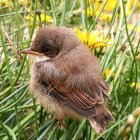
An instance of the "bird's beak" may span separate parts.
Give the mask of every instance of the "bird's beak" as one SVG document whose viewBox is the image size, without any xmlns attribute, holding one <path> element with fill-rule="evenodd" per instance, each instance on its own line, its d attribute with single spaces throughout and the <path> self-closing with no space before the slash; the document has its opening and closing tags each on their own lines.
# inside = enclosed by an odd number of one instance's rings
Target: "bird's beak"
<svg viewBox="0 0 140 140">
<path fill-rule="evenodd" d="M 28 54 L 40 56 L 44 56 L 44 54 L 39 52 L 34 51 L 29 48 L 27 49 L 25 49 L 20 52 L 23 54 Z"/>
</svg>

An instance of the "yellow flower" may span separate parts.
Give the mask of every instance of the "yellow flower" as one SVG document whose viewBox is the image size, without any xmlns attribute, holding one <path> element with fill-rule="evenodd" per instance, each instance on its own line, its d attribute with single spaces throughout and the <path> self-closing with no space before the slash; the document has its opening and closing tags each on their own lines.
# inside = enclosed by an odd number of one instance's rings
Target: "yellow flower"
<svg viewBox="0 0 140 140">
<path fill-rule="evenodd" d="M 0 7 L 7 6 L 11 4 L 10 0 L 0 0 Z"/>
<path fill-rule="evenodd" d="M 94 12 L 93 13 L 93 9 L 91 8 L 87 8 L 86 11 L 87 11 L 87 15 L 90 17 L 92 17 Z"/>
<path fill-rule="evenodd" d="M 100 11 L 100 9 L 101 9 L 103 5 L 106 0 L 89 0 L 89 4 L 91 8 L 92 6 L 93 1 L 94 3 L 94 7 L 95 11 Z M 118 0 L 108 0 L 104 8 L 104 11 L 110 12 L 114 10 L 116 6 Z M 126 10 L 130 10 L 134 5 L 134 2 L 135 4 L 136 0 L 125 0 L 126 6 Z M 136 8 L 139 8 L 140 4 L 140 1 L 138 0 L 137 5 L 136 3 Z"/>
<path fill-rule="evenodd" d="M 113 0 L 112 2 L 112 0 L 108 0 L 107 4 L 105 6 L 104 10 L 101 14 L 99 18 L 101 20 L 105 21 L 110 22 L 110 21 L 112 17 L 112 13 L 109 13 L 115 8 L 117 0 Z M 87 9 L 87 15 L 90 17 L 95 16 L 93 15 L 98 16 L 99 12 L 101 9 L 104 2 L 104 0 L 94 0 L 94 10 L 93 12 L 92 5 L 93 0 L 89 0 L 89 7 Z"/>
<path fill-rule="evenodd" d="M 110 74 L 110 69 L 108 67 L 105 71 L 105 77 L 108 77 Z"/>
<path fill-rule="evenodd" d="M 104 74 L 106 78 L 110 75 L 111 71 L 109 68 L 107 68 L 104 73 Z M 115 73 L 114 73 L 110 76 L 114 77 L 115 75 Z"/>
<path fill-rule="evenodd" d="M 128 26 L 128 30 L 133 30 L 133 29 L 135 25 L 131 24 L 126 25 Z M 137 26 L 136 29 L 137 32 L 140 32 L 140 26 Z"/>
<path fill-rule="evenodd" d="M 19 4 L 27 6 L 29 5 L 31 1 L 29 0 L 18 0 Z"/>
<path fill-rule="evenodd" d="M 106 1 L 104 0 L 89 0 L 89 4 L 91 8 L 92 6 L 93 1 L 94 3 L 94 7 L 95 11 L 100 11 L 101 7 L 102 9 L 103 3 Z M 116 6 L 117 0 L 108 0 L 104 8 L 105 11 L 113 11 L 114 10 Z"/>
<path fill-rule="evenodd" d="M 28 14 L 29 15 L 25 16 L 25 19 L 29 21 L 29 20 L 32 21 L 33 20 L 33 16 Z"/>
<path fill-rule="evenodd" d="M 117 0 L 108 0 L 105 6 L 103 11 L 100 16 L 99 19 L 105 21 L 110 22 L 110 21 L 112 17 L 112 13 L 114 10 L 116 6 L 117 2 Z M 95 16 L 93 15 L 98 16 L 99 12 L 101 9 L 105 1 L 106 0 L 89 0 L 89 7 L 87 9 L 87 15 L 90 17 Z M 132 8 L 133 7 L 136 0 L 125 0 L 126 14 L 128 16 Z M 136 5 L 137 10 L 140 6 L 140 1 L 138 1 Z M 94 10 L 93 12 L 92 6 L 93 4 L 92 4 L 94 2 Z M 118 17 L 118 13 L 117 16 L 115 17 Z"/>
<path fill-rule="evenodd" d="M 46 15 L 43 13 L 41 13 L 40 16 L 41 22 L 44 22 L 46 18 L 47 23 L 48 22 L 52 22 L 53 21 L 51 16 L 47 15 Z M 40 21 L 39 20 L 39 18 L 38 15 L 36 20 Z"/>
<path fill-rule="evenodd" d="M 136 1 L 137 0 L 133 0 L 129 1 L 127 0 L 127 4 L 128 3 L 130 7 L 129 6 L 130 10 L 134 5 L 134 4 Z M 138 9 L 140 6 L 140 0 L 138 0 L 136 5 L 136 9 Z"/>
<path fill-rule="evenodd" d="M 76 29 L 76 35 L 80 38 L 82 42 L 90 48 L 90 50 L 94 49 L 95 48 L 105 47 L 109 45 L 110 45 L 110 43 L 108 39 L 104 39 L 103 37 L 100 37 L 99 32 L 96 30 L 89 32 L 86 30 L 83 31 L 83 32 L 78 29 Z"/>
<path fill-rule="evenodd" d="M 130 88 L 134 88 L 136 86 L 137 89 L 140 90 L 140 83 L 138 82 L 139 83 L 133 82 L 132 82 L 130 86 L 132 87 Z"/>
<path fill-rule="evenodd" d="M 42 13 L 38 16 L 37 14 L 36 20 L 37 22 L 41 22 L 39 21 L 44 22 L 46 18 L 47 23 L 48 22 L 53 22 L 52 17 L 48 15 L 46 15 L 43 13 Z M 29 15 L 25 16 L 25 19 L 29 21 L 33 21 L 33 15 Z"/>
<path fill-rule="evenodd" d="M 131 87 L 134 87 L 136 83 L 134 82 L 132 82 L 131 85 Z"/>
</svg>

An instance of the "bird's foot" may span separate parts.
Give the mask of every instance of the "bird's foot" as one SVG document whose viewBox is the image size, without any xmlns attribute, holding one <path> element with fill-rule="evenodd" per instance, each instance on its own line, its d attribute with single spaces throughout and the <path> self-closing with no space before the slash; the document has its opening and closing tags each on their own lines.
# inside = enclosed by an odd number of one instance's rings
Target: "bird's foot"
<svg viewBox="0 0 140 140">
<path fill-rule="evenodd" d="M 55 124 L 57 125 L 55 126 L 61 129 L 67 128 L 67 126 L 64 122 L 63 124 L 63 119 L 59 119 L 54 117 L 53 119 Z"/>
</svg>

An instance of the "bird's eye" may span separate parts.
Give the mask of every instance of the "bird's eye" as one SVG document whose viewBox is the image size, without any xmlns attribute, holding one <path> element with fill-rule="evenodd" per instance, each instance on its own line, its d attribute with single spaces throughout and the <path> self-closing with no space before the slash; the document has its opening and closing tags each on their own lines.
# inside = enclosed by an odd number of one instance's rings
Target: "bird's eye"
<svg viewBox="0 0 140 140">
<path fill-rule="evenodd" d="M 41 46 L 42 53 L 43 52 L 48 52 L 49 50 L 49 48 L 44 46 Z"/>
<path fill-rule="evenodd" d="M 48 48 L 44 48 L 43 50 L 44 52 L 48 52 L 50 50 Z"/>
</svg>

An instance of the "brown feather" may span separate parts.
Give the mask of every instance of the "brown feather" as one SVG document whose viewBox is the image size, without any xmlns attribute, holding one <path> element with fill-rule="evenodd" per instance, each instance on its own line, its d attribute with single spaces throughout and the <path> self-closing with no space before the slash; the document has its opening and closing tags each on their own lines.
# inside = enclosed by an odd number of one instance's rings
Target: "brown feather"
<svg viewBox="0 0 140 140">
<path fill-rule="evenodd" d="M 44 28 L 39 31 L 31 47 L 32 50 L 38 51 L 42 53 L 47 50 L 51 51 L 43 53 L 52 59 L 48 61 L 43 60 L 32 65 L 31 71 L 30 90 L 34 91 L 35 95 L 42 104 L 51 111 L 56 113 L 57 116 L 62 117 L 69 116 L 69 117 L 73 116 L 86 117 L 89 121 L 92 127 L 98 132 L 105 130 L 106 126 L 109 122 L 114 120 L 110 112 L 103 106 L 104 104 L 105 97 L 108 97 L 108 90 L 109 90 L 108 86 L 101 76 L 101 72 L 99 64 L 97 58 L 93 55 L 92 55 L 90 51 L 87 47 L 83 45 L 81 41 L 77 38 L 72 30 L 64 27 L 54 28 Z M 54 53 L 51 53 L 52 49 Z M 43 47 L 43 50 L 40 49 Z"/>
</svg>

